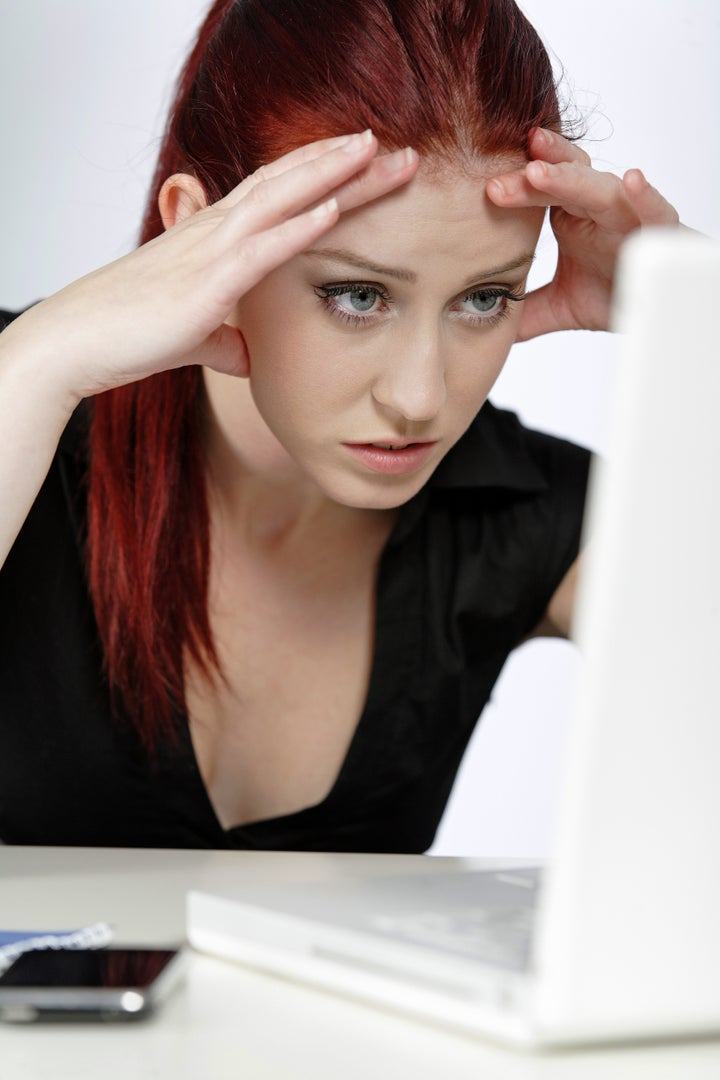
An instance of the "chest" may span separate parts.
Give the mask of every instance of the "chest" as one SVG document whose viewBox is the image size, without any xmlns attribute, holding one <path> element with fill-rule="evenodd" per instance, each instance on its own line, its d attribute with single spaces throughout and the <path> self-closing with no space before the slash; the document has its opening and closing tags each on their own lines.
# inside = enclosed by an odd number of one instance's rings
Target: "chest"
<svg viewBox="0 0 720 1080">
<path fill-rule="evenodd" d="M 356 729 L 366 699 L 374 651 L 375 600 L 378 552 L 369 556 L 325 561 L 316 565 L 286 566 L 253 560 L 216 566 L 211 579 L 210 619 L 224 678 L 209 682 L 189 666 L 185 693 L 193 743 L 200 771 L 215 812 L 224 827 L 288 815 L 324 800 L 335 783 Z"/>
</svg>

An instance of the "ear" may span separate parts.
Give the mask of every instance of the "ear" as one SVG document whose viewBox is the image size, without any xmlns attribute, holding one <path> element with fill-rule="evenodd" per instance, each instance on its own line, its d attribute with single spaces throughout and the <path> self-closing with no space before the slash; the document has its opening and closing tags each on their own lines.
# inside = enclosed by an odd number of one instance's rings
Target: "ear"
<svg viewBox="0 0 720 1080">
<path fill-rule="evenodd" d="M 203 186 L 197 178 L 189 174 L 177 173 L 169 177 L 163 184 L 158 197 L 158 206 L 163 224 L 166 231 L 176 224 L 190 217 L 208 205 L 206 194 Z"/>
<path fill-rule="evenodd" d="M 164 227 L 166 231 L 208 206 L 208 202 L 204 187 L 197 178 L 189 174 L 177 173 L 166 179 L 161 188 L 158 198 L 158 207 Z M 222 335 L 221 339 L 226 350 L 232 347 L 235 365 L 232 375 L 236 377 L 247 378 L 249 374 L 249 359 L 244 339 L 235 320 L 230 316 L 218 330 Z"/>
</svg>

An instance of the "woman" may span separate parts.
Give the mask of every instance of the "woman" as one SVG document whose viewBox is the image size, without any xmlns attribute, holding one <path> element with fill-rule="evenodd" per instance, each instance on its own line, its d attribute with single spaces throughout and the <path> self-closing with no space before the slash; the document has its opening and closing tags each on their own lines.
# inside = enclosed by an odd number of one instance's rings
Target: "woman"
<svg viewBox="0 0 720 1080">
<path fill-rule="evenodd" d="M 181 78 L 161 152 L 138 251 L 76 282 L 15 320 L 0 338 L 0 419 L 10 450 L 0 465 L 0 684 L 4 705 L 0 833 L 5 842 L 416 851 L 429 847 L 469 736 L 510 650 L 533 633 L 568 634 L 588 460 L 584 450 L 523 428 L 484 402 L 513 342 L 562 328 L 606 328 L 615 261 L 624 237 L 642 223 L 677 223 L 677 215 L 636 169 L 621 179 L 593 171 L 586 154 L 563 137 L 550 64 L 537 36 L 510 0 L 362 0 L 351 5 L 300 0 L 223 0 L 212 7 Z M 551 206 L 560 255 L 554 281 L 524 299 L 527 275 L 546 206 Z"/>
</svg>

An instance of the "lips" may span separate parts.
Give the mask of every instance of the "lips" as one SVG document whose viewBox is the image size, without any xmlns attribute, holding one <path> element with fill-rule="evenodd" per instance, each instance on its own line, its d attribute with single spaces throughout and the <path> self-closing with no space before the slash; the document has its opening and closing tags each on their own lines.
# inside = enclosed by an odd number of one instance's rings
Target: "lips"
<svg viewBox="0 0 720 1080">
<path fill-rule="evenodd" d="M 413 472 L 422 467 L 431 455 L 437 441 L 411 442 L 387 442 L 349 443 L 343 444 L 357 461 L 373 472 L 396 475 Z"/>
</svg>

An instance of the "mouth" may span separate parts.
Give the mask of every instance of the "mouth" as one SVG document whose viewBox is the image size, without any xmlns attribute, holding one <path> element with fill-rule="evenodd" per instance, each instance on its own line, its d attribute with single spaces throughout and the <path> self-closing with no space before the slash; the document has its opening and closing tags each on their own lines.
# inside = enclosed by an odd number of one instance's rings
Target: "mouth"
<svg viewBox="0 0 720 1080">
<path fill-rule="evenodd" d="M 361 445 L 368 445 L 376 447 L 380 449 L 390 450 L 394 451 L 399 450 L 403 450 L 409 447 L 414 446 L 427 445 L 427 442 L 410 442 L 392 443 L 375 442 L 367 444 L 358 444 Z"/>
<path fill-rule="evenodd" d="M 416 471 L 426 463 L 437 444 L 437 440 L 384 442 L 383 441 L 360 443 L 344 443 L 345 447 L 353 456 L 358 461 L 372 472 L 398 475 Z"/>
</svg>

